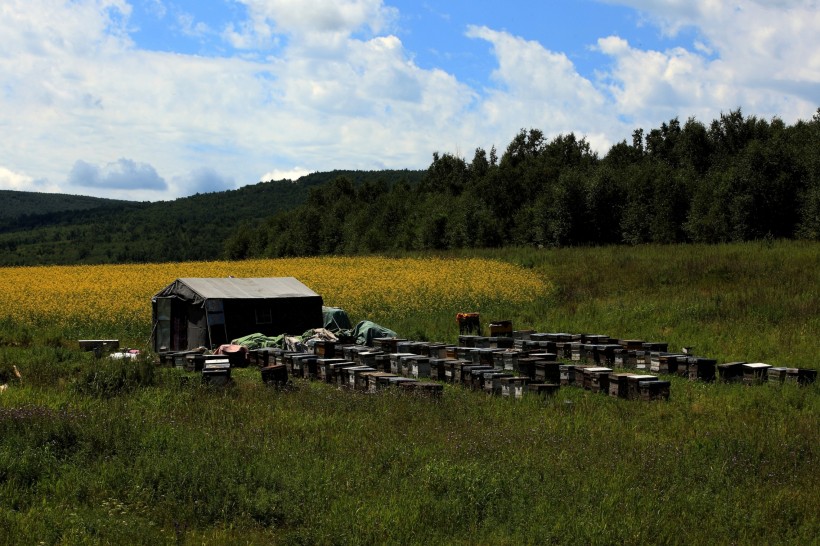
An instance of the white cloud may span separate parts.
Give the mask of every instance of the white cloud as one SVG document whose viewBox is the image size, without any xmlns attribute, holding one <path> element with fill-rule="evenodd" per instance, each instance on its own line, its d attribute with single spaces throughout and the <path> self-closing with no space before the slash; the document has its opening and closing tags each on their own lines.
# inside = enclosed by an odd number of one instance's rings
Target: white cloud
<svg viewBox="0 0 820 546">
<path fill-rule="evenodd" d="M 481 107 L 484 119 L 490 125 L 485 131 L 490 132 L 492 127 L 504 127 L 511 138 L 512 134 L 524 126 L 540 128 L 548 135 L 573 132 L 580 136 L 587 135 L 590 142 L 601 151 L 611 144 L 605 133 L 621 130 L 618 123 L 608 112 L 608 104 L 605 96 L 591 82 L 580 75 L 573 64 L 564 54 L 550 51 L 538 43 L 484 27 L 469 27 L 467 35 L 490 42 L 499 65 L 492 76 L 498 87 L 490 90 Z"/>
<path fill-rule="evenodd" d="M 272 170 L 266 173 L 259 178 L 260 181 L 266 182 L 270 181 L 287 180 L 295 181 L 302 177 L 312 173 L 308 170 L 300 167 L 293 167 L 295 168 L 285 170 L 277 169 Z"/>
<path fill-rule="evenodd" d="M 237 188 L 233 178 L 229 176 L 224 176 L 214 169 L 207 167 L 199 167 L 182 176 L 175 177 L 173 181 L 176 190 L 185 195 L 197 193 L 203 193 L 218 192 Z"/>
<path fill-rule="evenodd" d="M 128 158 L 121 158 L 115 162 L 109 163 L 101 167 L 80 160 L 76 161 L 69 174 L 68 179 L 69 185 L 101 189 L 126 190 L 165 190 L 168 186 L 164 179 L 158 175 L 156 171 L 151 165 L 144 163 L 138 163 Z"/>
<path fill-rule="evenodd" d="M 709 0 L 669 0 L 660 2 L 647 0 L 614 0 L 610 2 L 634 7 L 642 11 L 668 34 L 675 35 L 685 28 L 693 28 L 699 36 L 692 45 L 692 51 L 680 48 L 663 51 L 643 51 L 628 45 L 621 37 L 599 39 L 598 48 L 614 58 L 615 66 L 610 75 L 615 96 L 626 113 L 636 115 L 640 105 L 645 105 L 651 110 L 673 112 L 710 119 L 720 112 L 740 106 L 750 113 L 766 116 L 778 115 L 787 121 L 810 117 L 820 96 L 820 50 L 817 37 L 820 26 L 820 11 L 816 0 L 736 0 L 732 2 Z"/>
<path fill-rule="evenodd" d="M 0 166 L 0 189 L 6 190 L 27 191 L 32 191 L 50 193 L 58 193 L 61 191 L 59 187 L 42 179 L 38 180 L 28 175 L 12 171 L 6 167 Z"/>
</svg>

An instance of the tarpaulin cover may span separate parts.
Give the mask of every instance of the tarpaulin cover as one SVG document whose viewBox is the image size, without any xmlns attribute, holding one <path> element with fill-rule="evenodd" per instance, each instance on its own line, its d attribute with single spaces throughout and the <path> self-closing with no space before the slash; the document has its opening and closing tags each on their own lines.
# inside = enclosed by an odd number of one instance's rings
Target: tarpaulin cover
<svg viewBox="0 0 820 546">
<path fill-rule="evenodd" d="M 324 306 L 322 308 L 324 328 L 332 332 L 336 332 L 342 330 L 351 330 L 353 327 L 347 314 L 343 309 L 334 307 Z"/>
<path fill-rule="evenodd" d="M 272 347 L 284 348 L 284 335 L 273 336 L 269 336 L 259 333 L 255 333 L 232 340 L 233 344 L 244 346 L 249 350 Z"/>
<path fill-rule="evenodd" d="M 373 339 L 381 337 L 398 337 L 397 333 L 389 329 L 370 321 L 361 321 L 356 326 L 353 331 L 352 335 L 355 339 L 357 345 L 363 345 L 372 346 Z"/>
</svg>

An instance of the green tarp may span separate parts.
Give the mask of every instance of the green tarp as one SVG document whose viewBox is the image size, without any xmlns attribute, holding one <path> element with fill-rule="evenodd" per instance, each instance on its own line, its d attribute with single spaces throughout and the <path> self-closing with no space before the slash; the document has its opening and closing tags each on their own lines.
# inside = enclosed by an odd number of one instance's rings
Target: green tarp
<svg viewBox="0 0 820 546">
<path fill-rule="evenodd" d="M 230 343 L 243 346 L 250 350 L 258 349 L 268 347 L 275 347 L 284 348 L 284 335 L 279 335 L 274 337 L 266 336 L 260 333 L 256 333 L 235 339 Z"/>
<path fill-rule="evenodd" d="M 387 328 L 381 326 L 370 321 L 360 321 L 353 330 L 352 335 L 356 344 L 363 345 L 372 346 L 373 339 L 383 337 L 398 337 L 397 333 Z"/>
<path fill-rule="evenodd" d="M 332 332 L 337 332 L 343 330 L 351 330 L 353 327 L 347 314 L 343 309 L 334 307 L 322 306 L 323 320 L 323 327 Z"/>
</svg>

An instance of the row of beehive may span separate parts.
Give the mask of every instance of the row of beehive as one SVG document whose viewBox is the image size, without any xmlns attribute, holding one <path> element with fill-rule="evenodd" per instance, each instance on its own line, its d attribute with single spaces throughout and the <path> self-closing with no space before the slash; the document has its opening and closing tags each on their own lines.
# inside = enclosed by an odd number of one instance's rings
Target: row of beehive
<svg viewBox="0 0 820 546">
<path fill-rule="evenodd" d="M 715 360 L 683 353 L 669 353 L 667 343 L 650 343 L 639 340 L 618 340 L 600 335 L 518 331 L 511 337 L 459 336 L 459 346 L 391 338 L 375 339 L 373 347 L 351 345 L 339 346 L 332 342 L 318 342 L 313 353 L 294 353 L 278 349 L 251 350 L 251 359 L 263 369 L 263 380 L 276 383 L 286 383 L 288 375 L 318 379 L 362 390 L 376 390 L 382 386 L 395 385 L 410 389 L 435 392 L 437 388 L 420 380 L 429 379 L 464 384 L 496 394 L 519 397 L 528 392 L 552 393 L 561 385 L 576 385 L 622 397 L 667 398 L 670 384 L 646 373 L 675 374 L 695 380 L 714 381 L 716 368 L 722 380 L 758 383 L 768 380 L 808 383 L 816 378 L 816 370 L 773 367 L 767 364 L 735 362 L 716 366 Z M 202 372 L 206 381 L 229 382 L 231 362 L 226 362 L 225 357 L 206 355 L 188 351 L 165 356 L 181 367 Z M 613 374 L 613 367 L 637 370 L 638 374 Z M 657 384 L 645 386 L 641 397 L 639 382 Z M 627 388 L 630 380 L 636 382 L 631 391 Z M 559 357 L 572 363 L 561 364 Z"/>
<path fill-rule="evenodd" d="M 280 386 L 291 376 L 315 379 L 358 390 L 376 391 L 382 387 L 394 385 L 419 391 L 441 393 L 442 382 L 458 384 L 491 394 L 520 398 L 527 394 L 551 395 L 562 386 L 577 386 L 623 398 L 642 399 L 666 399 L 669 395 L 669 382 L 660 380 L 657 376 L 641 374 L 615 374 L 611 368 L 578 364 L 562 364 L 556 360 L 556 355 L 537 351 L 520 351 L 448 346 L 440 343 L 415 342 L 393 338 L 374 339 L 374 347 L 349 345 L 337 346 L 330 342 L 316 343 L 313 353 L 293 353 L 278 349 L 263 349 L 251 352 L 251 358 L 261 367 L 263 380 Z"/>
<path fill-rule="evenodd" d="M 468 346 L 500 348 L 510 346 L 523 351 L 540 350 L 574 362 L 592 363 L 603 366 L 609 366 L 661 374 L 679 375 L 694 380 L 711 381 L 717 378 L 726 381 L 742 381 L 748 384 L 757 384 L 770 380 L 778 382 L 793 382 L 803 385 L 816 381 L 817 370 L 782 367 L 776 367 L 763 363 L 732 362 L 718 365 L 715 359 L 692 355 L 689 349 L 679 353 L 668 352 L 668 344 L 664 342 L 646 342 L 642 340 L 613 339 L 603 335 L 555 333 L 538 333 L 531 331 L 516 332 L 514 340 L 489 337 L 471 336 L 459 336 L 459 344 Z"/>
</svg>

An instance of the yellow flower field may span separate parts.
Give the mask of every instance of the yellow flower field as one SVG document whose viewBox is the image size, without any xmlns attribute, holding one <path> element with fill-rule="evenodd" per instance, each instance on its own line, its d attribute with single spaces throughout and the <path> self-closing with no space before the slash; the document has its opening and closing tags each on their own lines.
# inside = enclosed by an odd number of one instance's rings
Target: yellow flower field
<svg viewBox="0 0 820 546">
<path fill-rule="evenodd" d="M 545 293 L 550 287 L 531 271 L 498 261 L 479 259 L 348 257 L 314 258 L 242 261 L 238 262 L 198 262 L 155 264 L 0 268 L 0 316 L 25 324 L 65 326 L 82 323 L 131 324 L 141 323 L 149 327 L 151 311 L 150 297 L 176 279 L 184 277 L 268 277 L 293 276 L 321 295 L 326 305 L 340 306 L 356 319 L 374 316 L 405 316 L 416 313 L 449 309 L 453 311 L 480 310 L 483 303 L 504 301 L 514 304 Z"/>
</svg>

